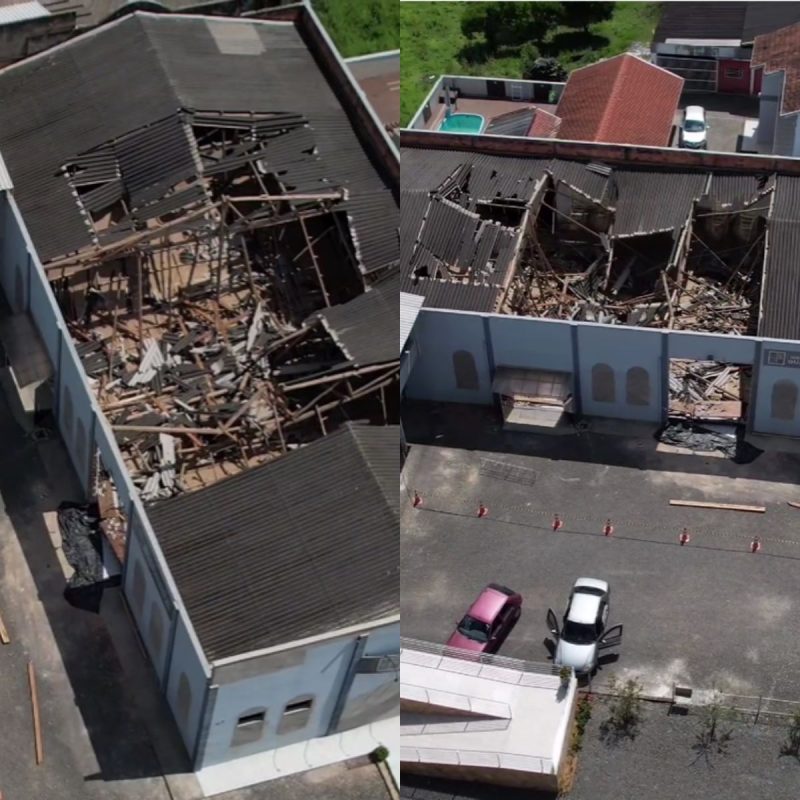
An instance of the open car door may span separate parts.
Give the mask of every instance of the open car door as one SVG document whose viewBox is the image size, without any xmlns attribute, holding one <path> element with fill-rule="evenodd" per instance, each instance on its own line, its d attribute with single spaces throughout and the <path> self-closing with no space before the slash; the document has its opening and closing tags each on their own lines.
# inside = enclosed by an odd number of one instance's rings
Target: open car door
<svg viewBox="0 0 800 800">
<path fill-rule="evenodd" d="M 557 617 L 556 616 L 552 609 L 548 609 L 547 616 L 547 622 L 548 628 L 551 634 L 557 639 L 560 637 L 560 630 Z"/>
<path fill-rule="evenodd" d="M 598 642 L 599 649 L 606 649 L 618 646 L 621 642 L 623 630 L 623 624 L 618 624 L 606 630 L 601 636 Z"/>
</svg>

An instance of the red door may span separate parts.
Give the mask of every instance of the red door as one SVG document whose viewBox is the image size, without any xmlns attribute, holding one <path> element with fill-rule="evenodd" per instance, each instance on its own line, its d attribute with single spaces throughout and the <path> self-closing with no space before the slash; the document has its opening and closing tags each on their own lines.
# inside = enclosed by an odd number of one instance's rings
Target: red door
<svg viewBox="0 0 800 800">
<path fill-rule="evenodd" d="M 747 60 L 721 59 L 718 62 L 718 83 L 717 88 L 718 92 L 750 94 L 751 86 L 750 64 Z"/>
</svg>

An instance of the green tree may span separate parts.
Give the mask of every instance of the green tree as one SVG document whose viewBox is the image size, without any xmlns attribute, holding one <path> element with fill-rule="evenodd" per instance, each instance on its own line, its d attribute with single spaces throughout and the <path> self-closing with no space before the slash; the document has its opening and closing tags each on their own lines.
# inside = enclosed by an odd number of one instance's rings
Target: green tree
<svg viewBox="0 0 800 800">
<path fill-rule="evenodd" d="M 488 47 L 493 53 L 503 44 L 518 45 L 527 41 L 541 42 L 560 18 L 562 13 L 561 3 L 551 2 L 518 3 L 517 2 L 483 4 L 484 33 Z M 471 12 L 469 7 L 462 18 L 462 32 L 475 29 L 480 12 L 476 10 Z"/>
<path fill-rule="evenodd" d="M 634 739 L 637 735 L 642 713 L 642 701 L 641 696 L 642 686 L 635 677 L 622 682 L 614 676 L 609 683 L 609 691 L 613 698 L 608 705 L 609 715 L 601 726 L 601 734 L 605 740 L 613 743 L 626 738 Z"/>
<path fill-rule="evenodd" d="M 538 58 L 530 65 L 528 69 L 522 71 L 524 79 L 557 82 L 565 81 L 567 73 L 563 66 L 554 58 Z"/>
<path fill-rule="evenodd" d="M 538 47 L 532 42 L 527 42 L 520 48 L 520 65 L 521 73 L 523 78 L 529 78 L 529 74 L 534 70 L 535 64 L 540 57 L 540 52 Z"/>
<path fill-rule="evenodd" d="M 465 4 L 461 19 L 461 30 L 464 36 L 468 38 L 472 38 L 477 34 L 485 31 L 488 4 L 483 2 L 470 2 Z"/>
<path fill-rule="evenodd" d="M 587 32 L 589 25 L 610 19 L 613 15 L 615 3 L 611 2 L 563 2 L 562 7 L 561 22 L 566 27 L 582 29 Z"/>
</svg>

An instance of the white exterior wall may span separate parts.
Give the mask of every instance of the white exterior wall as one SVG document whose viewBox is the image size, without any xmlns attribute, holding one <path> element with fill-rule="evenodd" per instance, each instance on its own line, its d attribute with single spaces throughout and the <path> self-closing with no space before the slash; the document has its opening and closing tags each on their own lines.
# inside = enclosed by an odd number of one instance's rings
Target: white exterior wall
<svg viewBox="0 0 800 800">
<path fill-rule="evenodd" d="M 215 697 L 206 722 L 207 738 L 198 757 L 196 768 L 223 763 L 231 759 L 262 752 L 326 735 L 336 704 L 344 683 L 359 636 L 357 631 L 340 636 L 251 659 L 215 666 L 212 680 L 215 686 Z M 303 729 L 280 734 L 278 730 L 285 706 L 296 698 L 314 696 L 309 722 Z M 258 709 L 266 709 L 266 721 L 259 741 L 231 746 L 238 719 L 242 715 Z M 366 652 L 378 654 L 399 653 L 400 643 L 399 621 L 370 632 Z M 375 678 L 394 681 L 394 676 L 383 674 Z M 365 689 L 375 689 L 366 684 Z"/>
<path fill-rule="evenodd" d="M 488 360 L 483 317 L 479 314 L 442 312 L 431 314 L 429 309 L 422 309 L 415 324 L 414 336 L 419 348 L 413 371 L 409 377 L 404 391 L 409 398 L 428 399 L 443 402 L 489 404 L 492 400 L 490 369 Z M 452 361 L 455 350 L 467 351 L 473 356 L 479 380 L 479 388 L 475 390 L 458 389 Z"/>
<path fill-rule="evenodd" d="M 756 137 L 757 143 L 772 152 L 783 89 L 784 76 L 783 72 L 775 72 L 763 75 L 761 89 L 759 97 L 759 122 Z"/>
<path fill-rule="evenodd" d="M 669 359 L 712 360 L 730 364 L 754 365 L 748 424 L 754 432 L 800 437 L 800 342 L 771 341 L 752 337 L 626 327 L 430 309 L 422 310 L 415 331 L 419 348 L 417 360 L 407 382 L 406 397 L 437 402 L 462 402 L 488 405 L 492 403 L 491 378 L 497 366 L 572 371 L 577 378 L 576 392 L 580 412 L 592 416 L 658 422 L 666 419 L 667 407 Z M 479 391 L 456 390 L 452 356 L 457 349 L 473 353 L 480 380 Z M 799 392 L 793 419 L 777 419 L 773 413 L 773 390 L 778 381 L 795 383 Z M 615 394 L 613 402 L 600 402 L 592 398 L 592 366 L 605 363 L 614 373 Z M 630 404 L 626 398 L 626 376 L 631 368 L 645 369 L 649 377 L 649 402 L 645 405 Z M 783 353 L 768 360 L 768 353 L 774 349 Z"/>
</svg>

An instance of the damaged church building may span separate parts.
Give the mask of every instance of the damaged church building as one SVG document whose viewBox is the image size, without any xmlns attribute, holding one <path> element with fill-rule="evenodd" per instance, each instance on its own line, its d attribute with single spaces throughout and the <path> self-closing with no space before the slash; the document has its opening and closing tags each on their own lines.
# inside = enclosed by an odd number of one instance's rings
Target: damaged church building
<svg viewBox="0 0 800 800">
<path fill-rule="evenodd" d="M 576 142 L 525 141 L 402 131 L 401 292 L 423 298 L 408 341 L 414 357 L 402 393 L 412 399 L 495 405 L 507 430 L 555 429 L 583 417 L 601 417 L 664 425 L 671 421 L 686 427 L 707 424 L 732 435 L 800 436 L 800 284 L 797 278 L 797 227 L 800 222 L 800 162 L 790 159 Z"/>
<path fill-rule="evenodd" d="M 14 390 L 13 414 L 36 435 L 50 424 L 59 429 L 88 501 L 96 501 L 104 547 L 114 557 L 128 605 L 202 787 L 210 795 L 370 752 L 381 745 L 393 751 L 399 711 L 398 420 L 399 162 L 393 144 L 310 9 L 295 5 L 248 20 L 134 13 L 0 71 L 0 277 L 6 306 L 3 317 L 4 384 Z"/>
</svg>

